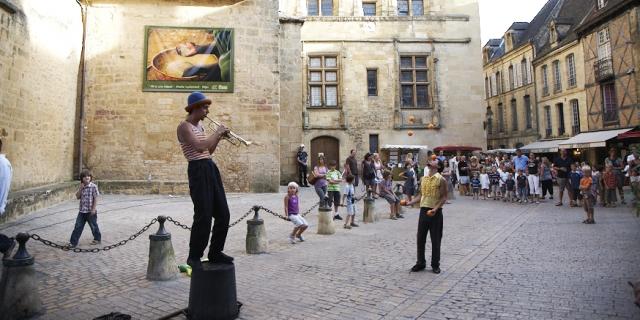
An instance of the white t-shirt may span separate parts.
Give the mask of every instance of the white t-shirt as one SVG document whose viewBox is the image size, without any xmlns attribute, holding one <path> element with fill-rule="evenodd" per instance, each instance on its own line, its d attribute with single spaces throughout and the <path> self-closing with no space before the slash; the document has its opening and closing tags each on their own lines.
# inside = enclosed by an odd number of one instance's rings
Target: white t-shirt
<svg viewBox="0 0 640 320">
<path fill-rule="evenodd" d="M 503 186 L 508 178 L 508 173 L 503 171 L 500 169 L 498 169 L 498 173 L 500 174 L 500 178 L 499 185 L 501 187 Z"/>
<path fill-rule="evenodd" d="M 4 154 L 0 154 L 0 215 L 4 215 L 8 195 L 11 183 L 12 175 L 12 168 L 11 164 Z"/>
<path fill-rule="evenodd" d="M 345 205 L 349 206 L 353 204 L 355 201 L 355 189 L 353 185 L 351 184 L 346 184 L 343 188 L 343 195 L 347 196 L 346 197 L 345 201 Z"/>
</svg>

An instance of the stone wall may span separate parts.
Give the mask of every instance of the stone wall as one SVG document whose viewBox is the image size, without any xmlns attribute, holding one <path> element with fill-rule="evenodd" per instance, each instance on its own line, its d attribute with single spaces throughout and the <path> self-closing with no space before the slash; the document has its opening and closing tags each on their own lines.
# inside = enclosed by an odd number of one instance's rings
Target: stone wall
<svg viewBox="0 0 640 320">
<path fill-rule="evenodd" d="M 80 7 L 73 1 L 54 1 L 12 0 L 18 10 L 13 14 L 0 7 L 0 137 L 3 141 L 3 152 L 12 163 L 13 169 L 12 192 L 32 187 L 71 180 L 76 170 L 74 166 L 74 150 L 77 113 L 76 108 L 76 97 L 77 79 L 82 41 L 82 25 Z"/>
<path fill-rule="evenodd" d="M 426 145 L 432 148 L 440 145 L 457 144 L 486 146 L 482 125 L 485 110 L 483 99 L 482 69 L 480 51 L 479 22 L 477 1 L 465 0 L 449 1 L 430 1 L 423 16 L 398 17 L 394 1 L 380 1 L 381 16 L 365 17 L 351 9 L 357 7 L 355 1 L 342 1 L 339 8 L 345 16 L 317 17 L 304 17 L 305 21 L 301 29 L 302 52 L 301 79 L 299 101 L 292 100 L 294 116 L 298 122 L 300 110 L 305 115 L 302 120 L 305 127 L 303 140 L 288 143 L 289 149 L 283 157 L 282 181 L 294 179 L 292 165 L 286 166 L 285 161 L 293 163 L 296 145 L 301 142 L 308 146 L 316 137 L 329 136 L 339 140 L 340 162 L 344 161 L 350 149 L 356 149 L 360 157 L 369 151 L 369 134 L 378 134 L 379 146 L 387 144 Z M 400 54 L 429 54 L 431 109 L 413 110 L 400 108 L 399 67 Z M 309 108 L 307 80 L 309 56 L 331 54 L 338 56 L 339 74 L 339 107 L 335 109 L 317 109 Z M 367 92 L 367 68 L 378 69 L 378 94 L 370 97 Z M 294 15 L 302 13 L 300 1 L 284 1 L 286 8 L 280 10 L 286 14 Z M 416 120 L 415 126 L 410 125 L 407 120 L 412 115 Z"/>
<path fill-rule="evenodd" d="M 551 87 L 553 84 L 553 62 L 557 60 L 560 64 L 561 68 L 562 91 L 556 92 L 551 88 L 548 95 L 543 95 L 543 90 L 537 90 L 538 100 L 538 108 L 540 128 L 539 132 L 543 138 L 568 138 L 578 133 L 572 131 L 572 126 L 574 119 L 571 102 L 574 100 L 578 101 L 579 115 L 578 121 L 580 125 L 580 132 L 585 132 L 589 130 L 588 125 L 587 98 L 585 90 L 585 72 L 584 55 L 582 43 L 577 40 L 566 45 L 543 57 L 538 57 L 535 68 L 537 76 L 536 85 L 539 89 L 543 87 L 542 80 L 542 67 L 546 65 L 549 71 L 548 80 Z M 572 54 L 574 57 L 576 73 L 576 86 L 569 86 L 568 79 L 567 57 Z M 559 118 L 558 105 L 563 104 L 564 125 L 565 131 L 565 135 L 559 135 Z M 547 105 L 550 109 L 551 115 L 551 136 L 547 137 L 546 134 L 548 128 L 545 114 Z"/>
<path fill-rule="evenodd" d="M 233 93 L 207 93 L 213 100 L 210 117 L 217 119 L 248 140 L 258 141 L 262 146 L 236 148 L 223 141 L 213 157 L 222 171 L 226 189 L 230 191 L 253 191 L 260 192 L 277 190 L 280 173 L 279 109 L 280 105 L 278 55 L 278 6 L 276 1 L 247 0 L 243 1 L 220 0 L 216 1 L 193 0 L 159 2 L 150 0 L 115 1 L 93 1 L 88 13 L 86 104 L 87 112 L 85 150 L 85 163 L 99 179 L 117 180 L 186 181 L 186 162 L 176 140 L 176 126 L 186 115 L 184 108 L 189 93 L 159 92 L 142 92 L 144 33 L 145 25 L 187 27 L 222 27 L 234 29 L 234 75 L 235 89 Z"/>
<path fill-rule="evenodd" d="M 295 178 L 297 174 L 297 165 L 296 156 L 299 146 L 303 141 L 303 126 L 302 111 L 300 108 L 300 101 L 302 101 L 302 85 L 301 52 L 302 46 L 300 40 L 300 31 L 303 21 L 296 19 L 282 19 L 280 29 L 280 101 L 281 105 L 280 124 L 280 161 L 281 171 L 280 184 L 285 185 L 291 181 L 299 181 Z"/>
</svg>

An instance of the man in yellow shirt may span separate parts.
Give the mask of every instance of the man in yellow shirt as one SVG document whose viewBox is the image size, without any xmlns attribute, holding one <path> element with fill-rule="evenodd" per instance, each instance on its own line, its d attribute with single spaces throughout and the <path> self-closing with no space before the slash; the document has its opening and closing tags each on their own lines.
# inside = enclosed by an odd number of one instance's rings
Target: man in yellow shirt
<svg viewBox="0 0 640 320">
<path fill-rule="evenodd" d="M 446 181 L 440 173 L 443 168 L 443 163 L 436 160 L 429 160 L 427 164 L 429 174 L 421 178 L 420 197 L 416 197 L 405 205 L 409 206 L 420 201 L 420 213 L 417 234 L 417 263 L 411 269 L 412 273 L 426 269 L 425 248 L 427 234 L 430 233 L 432 248 L 431 266 L 434 273 L 439 274 L 441 271 L 439 267 L 440 261 L 440 251 L 443 226 L 443 220 L 442 207 L 446 203 L 448 190 Z"/>
</svg>

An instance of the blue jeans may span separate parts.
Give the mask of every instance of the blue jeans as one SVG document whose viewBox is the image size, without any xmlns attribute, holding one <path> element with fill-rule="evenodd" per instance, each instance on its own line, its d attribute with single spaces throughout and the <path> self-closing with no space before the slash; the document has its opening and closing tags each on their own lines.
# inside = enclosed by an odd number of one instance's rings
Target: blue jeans
<svg viewBox="0 0 640 320">
<path fill-rule="evenodd" d="M 95 241 L 101 241 L 101 234 L 97 222 L 97 213 L 95 214 L 79 212 L 77 216 L 75 224 L 74 229 L 71 236 L 70 243 L 75 246 L 77 245 L 80 237 L 84 229 L 85 223 L 88 223 L 90 227 Z"/>
<path fill-rule="evenodd" d="M 527 200 L 528 195 L 527 192 L 527 188 L 525 187 L 519 187 L 518 190 L 518 195 L 521 201 L 523 201 Z"/>
</svg>

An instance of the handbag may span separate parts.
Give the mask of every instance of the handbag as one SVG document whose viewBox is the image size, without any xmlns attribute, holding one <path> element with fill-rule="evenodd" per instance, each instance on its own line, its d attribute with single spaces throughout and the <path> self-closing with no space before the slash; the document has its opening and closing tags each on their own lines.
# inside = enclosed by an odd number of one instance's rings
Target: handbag
<svg viewBox="0 0 640 320">
<path fill-rule="evenodd" d="M 308 175 L 307 180 L 309 184 L 315 184 L 315 183 L 318 179 L 317 175 L 316 177 L 313 170 Z"/>
</svg>

